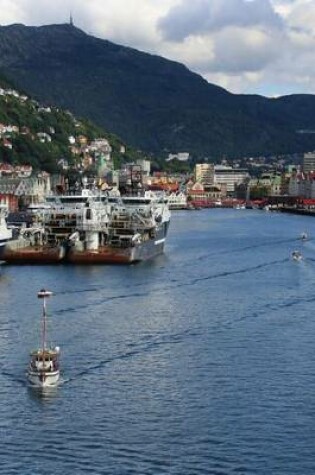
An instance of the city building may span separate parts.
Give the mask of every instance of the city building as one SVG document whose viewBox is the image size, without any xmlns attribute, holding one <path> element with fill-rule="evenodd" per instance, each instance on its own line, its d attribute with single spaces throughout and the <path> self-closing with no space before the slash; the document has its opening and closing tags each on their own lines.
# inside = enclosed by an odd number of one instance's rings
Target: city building
<svg viewBox="0 0 315 475">
<path fill-rule="evenodd" d="M 259 184 L 263 187 L 267 188 L 269 190 L 268 195 L 269 195 L 273 196 L 282 194 L 283 190 L 282 191 L 283 186 L 282 173 L 280 172 L 265 172 L 267 173 L 263 173 L 259 179 Z"/>
<path fill-rule="evenodd" d="M 195 167 L 195 182 L 204 185 L 213 185 L 214 183 L 214 165 L 209 163 L 203 163 L 201 164 L 196 164 Z"/>
<path fill-rule="evenodd" d="M 220 188 L 216 186 L 205 186 L 198 182 L 197 182 L 190 187 L 188 183 L 187 195 L 189 202 L 199 206 L 205 207 L 213 205 L 215 201 L 220 200 L 222 196 Z"/>
<path fill-rule="evenodd" d="M 173 154 L 169 154 L 167 159 L 166 160 L 167 162 L 175 159 L 179 161 L 187 161 L 189 158 L 190 154 L 187 152 L 178 152 L 180 153 Z"/>
<path fill-rule="evenodd" d="M 151 171 L 151 162 L 148 160 L 142 159 L 138 159 L 135 163 L 141 167 L 143 176 L 149 176 Z"/>
<path fill-rule="evenodd" d="M 311 199 L 315 199 L 315 172 L 303 173 L 298 172 L 292 174 L 290 178 L 289 183 L 288 191 L 290 196 L 305 198 Z"/>
<path fill-rule="evenodd" d="M 309 153 L 305 153 L 303 159 L 303 172 L 306 173 L 315 171 L 315 152 L 307 152 Z"/>
<path fill-rule="evenodd" d="M 241 168 L 233 168 L 229 166 L 221 165 L 214 165 L 214 184 L 221 185 L 226 185 L 226 191 L 228 196 L 234 196 L 236 187 L 241 184 L 246 182 L 250 177 L 247 169 Z"/>
</svg>

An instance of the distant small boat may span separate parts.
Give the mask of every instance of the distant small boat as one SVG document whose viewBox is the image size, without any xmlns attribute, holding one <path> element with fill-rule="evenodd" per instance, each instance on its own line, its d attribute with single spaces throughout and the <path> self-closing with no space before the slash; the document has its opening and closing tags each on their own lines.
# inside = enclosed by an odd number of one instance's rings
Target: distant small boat
<svg viewBox="0 0 315 475">
<path fill-rule="evenodd" d="M 233 208 L 238 210 L 242 209 L 246 209 L 246 207 L 245 203 L 237 203 L 237 204 L 233 206 Z"/>
<path fill-rule="evenodd" d="M 303 258 L 302 254 L 298 251 L 296 250 L 292 252 L 291 256 L 293 260 L 297 261 L 301 261 Z"/>
<path fill-rule="evenodd" d="M 308 238 L 308 236 L 306 232 L 302 232 L 300 236 L 300 238 L 302 241 L 306 241 Z"/>
<path fill-rule="evenodd" d="M 27 377 L 30 384 L 34 387 L 40 388 L 53 387 L 57 385 L 60 378 L 59 358 L 60 352 L 59 347 L 49 348 L 46 342 L 47 324 L 46 303 L 46 299 L 52 295 L 52 292 L 43 289 L 38 292 L 38 298 L 43 299 L 42 331 L 42 345 L 39 349 L 32 351 L 30 355 L 31 357 L 27 373 Z"/>
</svg>

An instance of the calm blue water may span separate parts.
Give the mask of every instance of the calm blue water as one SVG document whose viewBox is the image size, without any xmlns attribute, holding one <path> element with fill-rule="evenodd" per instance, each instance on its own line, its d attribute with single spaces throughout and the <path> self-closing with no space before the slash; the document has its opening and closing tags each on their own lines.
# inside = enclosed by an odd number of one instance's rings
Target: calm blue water
<svg viewBox="0 0 315 475">
<path fill-rule="evenodd" d="M 315 220 L 311 218 L 249 210 L 204 210 L 173 213 L 165 254 L 152 262 L 129 267 L 30 267 L 0 266 L 0 472 L 5 475 L 100 474 L 120 475 L 269 474 L 315 474 L 315 468 L 315 295 Z M 42 396 L 27 387 L 24 376 L 29 350 L 38 344 L 41 307 L 35 293 L 44 286 L 57 294 L 48 302 L 51 338 L 62 348 L 63 384 L 52 393 Z M 290 252 L 299 248 L 305 257 L 304 262 L 292 262 Z M 303 230 L 314 238 L 304 243 L 296 239 Z"/>
</svg>

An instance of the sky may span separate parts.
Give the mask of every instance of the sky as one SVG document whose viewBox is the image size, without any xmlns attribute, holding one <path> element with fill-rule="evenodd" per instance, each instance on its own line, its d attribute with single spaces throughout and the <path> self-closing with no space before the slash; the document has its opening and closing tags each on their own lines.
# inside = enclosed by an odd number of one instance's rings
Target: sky
<svg viewBox="0 0 315 475">
<path fill-rule="evenodd" d="M 315 94 L 315 0 L 53 0 L 0 0 L 0 25 L 19 23 L 29 26 L 36 26 L 69 22 L 71 11 L 75 26 L 94 36 L 183 63 L 192 71 L 201 75 L 209 82 L 223 87 L 231 92 L 239 94 L 258 94 L 270 97 L 299 93 Z"/>
</svg>

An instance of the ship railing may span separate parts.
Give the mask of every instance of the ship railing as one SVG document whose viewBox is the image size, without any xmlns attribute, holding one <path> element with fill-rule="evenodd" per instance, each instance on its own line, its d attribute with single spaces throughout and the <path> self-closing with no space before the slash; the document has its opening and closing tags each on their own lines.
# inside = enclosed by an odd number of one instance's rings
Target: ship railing
<svg viewBox="0 0 315 475">
<path fill-rule="evenodd" d="M 140 227 L 144 229 L 149 228 L 154 226 L 154 224 L 151 217 L 144 218 L 137 213 L 133 213 L 132 215 L 114 215 L 110 221 L 109 225 L 112 227 L 118 227 L 127 228 Z"/>
<path fill-rule="evenodd" d="M 132 240 L 133 236 L 132 235 L 130 236 L 126 236 L 122 237 L 118 236 L 114 236 L 109 240 L 109 244 L 113 247 L 120 248 L 129 248 L 130 246 L 134 246 L 135 244 Z"/>
<path fill-rule="evenodd" d="M 99 222 L 97 223 L 86 223 L 82 222 L 78 224 L 77 223 L 76 229 L 80 231 L 104 231 L 108 229 L 108 224 L 104 222 L 104 223 Z"/>
<path fill-rule="evenodd" d="M 112 232 L 116 234 L 122 234 L 131 233 L 133 234 L 139 232 L 141 233 L 147 230 L 153 229 L 152 228 L 152 226 L 145 226 L 140 223 L 112 223 L 108 225 L 107 229 Z"/>
<path fill-rule="evenodd" d="M 59 221 L 53 220 L 49 220 L 44 223 L 46 227 L 54 227 L 59 228 L 74 227 L 76 224 L 76 220 L 57 220 Z"/>
</svg>

